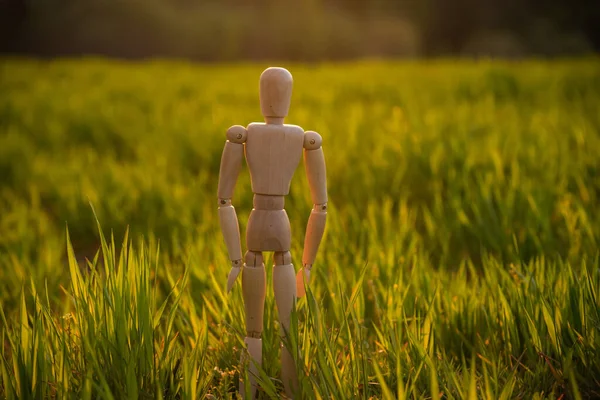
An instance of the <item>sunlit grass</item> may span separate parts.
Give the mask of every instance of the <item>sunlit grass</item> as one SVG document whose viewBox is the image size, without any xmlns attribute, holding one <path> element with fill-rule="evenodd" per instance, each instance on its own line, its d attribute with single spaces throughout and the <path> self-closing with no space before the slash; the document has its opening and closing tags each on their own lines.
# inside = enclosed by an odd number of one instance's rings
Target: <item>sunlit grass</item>
<svg viewBox="0 0 600 400">
<path fill-rule="evenodd" d="M 600 193 L 600 72 L 597 59 L 574 61 L 503 63 L 476 62 L 368 63 L 311 66 L 289 65 L 296 82 L 289 121 L 322 133 L 328 169 L 330 207 L 326 236 L 315 266 L 308 297 L 299 301 L 292 344 L 299 343 L 300 398 L 594 398 L 600 396 L 600 252 L 600 215 L 597 211 Z M 167 62 L 130 64 L 93 60 L 44 62 L 6 59 L 0 69 L 0 398 L 195 398 L 236 396 L 244 332 L 242 296 L 238 285 L 228 296 L 224 291 L 229 262 L 218 226 L 216 208 L 216 177 L 227 126 L 260 120 L 256 83 L 263 66 L 204 66 Z M 268 398 L 281 394 L 278 325 L 268 272 L 261 393 Z M 305 226 L 311 207 L 306 181 L 299 168 L 286 204 L 293 228 L 292 256 L 298 265 Z M 233 199 L 243 231 L 252 202 L 247 172 L 242 173 Z"/>
</svg>

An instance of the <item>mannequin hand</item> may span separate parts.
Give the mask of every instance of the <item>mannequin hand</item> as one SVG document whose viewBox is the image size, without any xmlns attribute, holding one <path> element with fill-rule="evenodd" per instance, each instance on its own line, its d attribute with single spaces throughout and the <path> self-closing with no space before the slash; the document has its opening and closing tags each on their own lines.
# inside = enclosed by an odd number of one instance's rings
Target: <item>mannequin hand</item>
<svg viewBox="0 0 600 400">
<path fill-rule="evenodd" d="M 232 266 L 231 269 L 229 273 L 227 285 L 227 292 L 228 294 L 231 290 L 234 284 L 242 269 L 242 261 L 240 260 L 236 260 L 231 262 Z"/>
<path fill-rule="evenodd" d="M 297 297 L 304 297 L 306 293 L 305 290 L 305 286 L 308 286 L 310 278 L 310 272 L 313 265 L 307 264 L 302 267 L 298 272 L 296 276 L 296 281 Z"/>
</svg>

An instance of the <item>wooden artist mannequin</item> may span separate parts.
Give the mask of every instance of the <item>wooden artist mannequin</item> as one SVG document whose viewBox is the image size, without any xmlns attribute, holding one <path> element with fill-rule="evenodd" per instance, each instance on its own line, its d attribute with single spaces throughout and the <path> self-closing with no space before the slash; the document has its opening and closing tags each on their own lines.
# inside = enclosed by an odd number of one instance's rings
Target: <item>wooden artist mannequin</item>
<svg viewBox="0 0 600 400">
<path fill-rule="evenodd" d="M 293 80 L 291 74 L 284 68 L 267 68 L 260 77 L 260 106 L 266 123 L 251 123 L 247 128 L 237 125 L 229 127 L 221 161 L 218 191 L 220 224 L 232 265 L 227 284 L 229 292 L 242 269 L 242 258 L 238 220 L 231 200 L 244 155 L 250 172 L 253 195 L 253 207 L 247 225 L 246 237 L 247 251 L 244 258 L 242 281 L 247 333 L 244 341 L 251 359 L 248 369 L 253 399 L 256 393 L 257 365 L 261 365 L 263 316 L 266 286 L 266 277 L 262 251 L 274 251 L 273 288 L 281 327 L 280 334 L 284 339 L 290 327 L 291 314 L 298 296 L 303 296 L 325 227 L 327 206 L 326 170 L 320 135 L 315 132 L 305 131 L 298 126 L 283 123 L 290 106 Z M 313 205 L 309 219 L 305 237 L 301 268 L 296 276 L 290 252 L 291 240 L 290 222 L 284 207 L 284 197 L 288 194 L 292 177 L 303 154 Z M 282 365 L 282 379 L 287 396 L 291 397 L 297 386 L 297 377 L 294 360 L 288 349 L 282 345 L 281 361 Z M 240 393 L 244 395 L 244 381 L 240 379 Z"/>
</svg>

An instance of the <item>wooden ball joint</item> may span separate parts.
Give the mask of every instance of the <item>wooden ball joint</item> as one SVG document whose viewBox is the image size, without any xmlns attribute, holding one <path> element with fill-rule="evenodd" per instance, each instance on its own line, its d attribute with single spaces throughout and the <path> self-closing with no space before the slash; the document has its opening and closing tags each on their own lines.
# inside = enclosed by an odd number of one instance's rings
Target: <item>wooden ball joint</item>
<svg viewBox="0 0 600 400">
<path fill-rule="evenodd" d="M 283 340 L 290 328 L 290 319 L 297 297 L 305 296 L 305 288 L 322 239 L 326 221 L 327 199 L 326 169 L 321 136 L 313 131 L 304 131 L 301 127 L 283 123 L 290 106 L 293 80 L 291 74 L 284 68 L 270 67 L 261 74 L 259 86 L 260 106 L 265 122 L 252 122 L 246 127 L 235 125 L 228 129 L 220 167 L 218 190 L 220 225 L 231 263 L 226 290 L 230 291 L 241 271 L 242 287 L 246 319 L 246 342 L 247 350 L 241 360 L 248 369 L 250 387 L 240 378 L 240 393 L 244 396 L 247 392 L 254 398 L 257 390 L 255 377 L 262 362 L 262 342 L 261 338 L 266 287 L 266 276 L 262 252 L 274 252 L 273 287 L 281 328 L 280 333 Z M 302 268 L 296 273 L 291 260 L 291 234 L 290 223 L 284 206 L 294 172 L 303 155 L 313 206 L 306 229 L 302 259 Z M 238 219 L 231 201 L 244 156 L 249 169 L 254 199 L 246 230 L 246 252 L 242 261 L 242 254 Z M 287 396 L 291 398 L 297 387 L 297 375 L 294 361 L 289 349 L 282 345 L 281 359 L 282 365 L 282 378 Z"/>
</svg>

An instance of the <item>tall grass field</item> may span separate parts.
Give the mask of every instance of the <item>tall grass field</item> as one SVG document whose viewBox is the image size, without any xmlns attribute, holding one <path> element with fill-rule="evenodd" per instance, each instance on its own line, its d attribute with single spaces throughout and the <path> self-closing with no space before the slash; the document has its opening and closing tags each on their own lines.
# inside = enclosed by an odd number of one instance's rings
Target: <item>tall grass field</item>
<svg viewBox="0 0 600 400">
<path fill-rule="evenodd" d="M 326 232 L 312 273 L 308 296 L 299 300 L 288 346 L 298 346 L 299 399 L 600 399 L 600 62 L 597 58 L 575 60 L 494 62 L 449 60 L 404 62 L 369 61 L 332 64 L 285 64 L 295 77 L 291 110 L 287 121 L 321 133 L 327 165 L 329 208 Z M 239 364 L 245 334 L 243 300 L 239 282 L 228 295 L 225 290 L 230 264 L 218 223 L 216 188 L 221 155 L 228 126 L 261 120 L 257 81 L 266 64 L 201 65 L 172 61 L 123 62 L 94 59 L 44 61 L 7 58 L 0 60 L 0 399 L 235 399 L 239 380 L 245 373 Z M 260 398 L 281 397 L 279 326 L 268 267 Z M 292 224 L 292 257 L 297 270 L 300 265 L 305 227 L 312 207 L 303 165 L 299 166 L 285 205 Z M 252 202 L 249 173 L 244 167 L 233 198 L 243 237 Z"/>
</svg>

